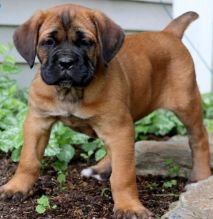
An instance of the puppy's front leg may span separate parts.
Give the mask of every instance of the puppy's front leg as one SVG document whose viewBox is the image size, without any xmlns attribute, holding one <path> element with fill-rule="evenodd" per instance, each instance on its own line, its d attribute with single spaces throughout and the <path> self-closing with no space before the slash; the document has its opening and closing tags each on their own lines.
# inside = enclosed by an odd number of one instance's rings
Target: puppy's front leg
<svg viewBox="0 0 213 219">
<path fill-rule="evenodd" d="M 128 218 L 126 219 L 134 218 L 136 219 L 141 218 L 148 219 L 152 218 L 150 213 L 139 201 L 136 183 L 135 159 L 134 156 L 134 131 L 132 119 L 125 115 L 123 118 L 114 118 L 110 115 L 106 120 L 102 120 L 96 128 L 96 132 L 101 139 L 103 139 L 108 148 L 111 155 L 112 174 L 111 175 L 110 180 L 114 202 L 115 204 L 114 209 L 116 218 Z"/>
<path fill-rule="evenodd" d="M 1 197 L 6 197 L 14 195 L 15 193 L 19 193 L 26 194 L 32 187 L 35 182 L 39 177 L 40 165 L 41 167 L 40 161 L 43 156 L 45 148 L 48 142 L 50 133 L 51 127 L 53 123 L 53 119 L 42 118 L 34 112 L 30 111 L 25 121 L 24 128 L 24 144 L 21 153 L 20 161 L 17 169 L 14 175 L 8 183 L 0 187 Z"/>
</svg>

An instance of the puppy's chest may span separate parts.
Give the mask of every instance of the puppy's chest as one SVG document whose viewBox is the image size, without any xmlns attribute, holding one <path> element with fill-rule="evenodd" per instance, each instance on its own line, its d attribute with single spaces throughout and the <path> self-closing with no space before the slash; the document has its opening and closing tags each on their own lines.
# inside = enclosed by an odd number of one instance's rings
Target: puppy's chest
<svg viewBox="0 0 213 219">
<path fill-rule="evenodd" d="M 69 89 L 68 91 L 65 89 L 61 89 L 63 90 L 58 90 L 57 96 L 55 100 L 55 108 L 50 112 L 50 115 L 60 117 L 72 117 L 72 116 L 76 117 L 80 119 L 87 119 L 88 117 L 89 116 L 84 113 L 83 114 L 82 106 L 81 102 L 83 97 L 83 91 L 81 90 L 73 89 Z"/>
<path fill-rule="evenodd" d="M 65 119 L 63 118 L 75 117 L 84 120 L 84 119 L 88 119 L 89 117 L 90 116 L 85 113 L 84 113 L 81 107 L 81 103 L 79 102 L 75 103 L 69 102 L 59 102 L 56 106 L 52 111 L 46 112 L 49 116 L 52 116 L 61 118 Z"/>
<path fill-rule="evenodd" d="M 85 120 L 89 118 L 90 117 L 83 108 L 85 108 L 86 107 L 82 107 L 83 95 L 83 91 L 79 89 L 79 90 L 75 89 L 57 88 L 51 92 L 51 95 L 46 98 L 46 101 L 38 101 L 32 105 L 35 105 L 39 112 L 41 116 L 48 117 L 56 117 L 60 120 L 68 119 L 74 117 L 77 119 L 81 120 Z M 41 99 L 40 97 L 39 100 Z"/>
</svg>

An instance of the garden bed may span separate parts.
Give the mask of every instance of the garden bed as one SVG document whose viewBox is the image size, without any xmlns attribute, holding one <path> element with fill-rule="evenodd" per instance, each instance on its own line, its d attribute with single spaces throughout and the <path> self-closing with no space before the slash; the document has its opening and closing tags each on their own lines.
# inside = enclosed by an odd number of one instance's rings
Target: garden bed
<svg viewBox="0 0 213 219">
<path fill-rule="evenodd" d="M 107 219 L 113 218 L 113 203 L 110 189 L 109 182 L 99 182 L 93 179 L 85 179 L 80 176 L 80 171 L 88 165 L 85 161 L 74 161 L 69 165 L 67 178 L 65 183 L 63 186 L 59 186 L 57 179 L 57 174 L 50 164 L 45 166 L 42 171 L 41 177 L 34 187 L 33 194 L 26 199 L 21 201 L 12 199 L 8 200 L 0 201 L 0 218 L 9 219 L 15 219 L 19 218 L 24 219 L 32 219 L 36 218 L 43 219 L 52 218 L 57 219 L 61 218 L 78 219 L 93 219 L 91 218 L 100 219 L 106 218 Z M 179 194 L 183 191 L 186 182 L 186 178 L 176 177 L 174 178 L 177 183 L 170 188 L 165 188 L 165 182 L 171 182 L 171 177 L 153 176 L 137 176 L 137 182 L 139 191 L 140 199 L 144 204 L 148 208 L 156 215 L 157 219 L 168 210 L 169 204 L 177 200 L 178 200 Z M 0 154 L 0 185 L 6 182 L 9 177 L 14 173 L 17 164 L 12 162 L 11 159 L 4 154 Z M 37 201 L 42 195 L 46 195 L 49 199 L 50 207 L 44 214 L 38 214 L 35 209 L 37 205 Z"/>
</svg>

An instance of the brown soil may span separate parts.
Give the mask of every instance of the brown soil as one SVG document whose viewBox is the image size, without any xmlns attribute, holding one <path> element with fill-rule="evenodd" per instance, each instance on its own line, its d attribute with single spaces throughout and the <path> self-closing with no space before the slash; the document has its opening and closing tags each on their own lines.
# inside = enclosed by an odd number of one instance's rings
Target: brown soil
<svg viewBox="0 0 213 219">
<path fill-rule="evenodd" d="M 113 202 L 110 190 L 109 182 L 99 182 L 93 179 L 85 179 L 80 176 L 80 170 L 89 165 L 82 161 L 81 161 L 79 162 L 73 162 L 69 167 L 67 179 L 64 187 L 61 189 L 56 179 L 57 178 L 56 173 L 49 165 L 43 169 L 41 176 L 39 180 L 34 187 L 33 192 L 27 199 L 22 201 L 12 200 L 0 201 L 0 218 L 7 219 L 50 219 L 48 218 L 57 219 L 109 219 L 113 218 Z M 177 200 L 180 192 L 182 192 L 186 182 L 186 179 L 182 178 L 175 178 L 178 182 L 176 186 L 166 189 L 163 187 L 163 183 L 171 179 L 171 178 L 159 176 L 145 176 L 137 176 L 137 181 L 140 199 L 148 209 L 149 208 L 155 215 L 157 219 L 168 210 L 169 204 Z M 6 155 L 0 155 L 0 185 L 4 184 L 14 172 L 17 164 L 13 163 Z M 49 209 L 42 215 L 37 214 L 35 210 L 37 199 L 43 194 L 48 196 L 50 201 L 51 206 L 56 205 L 56 209 Z"/>
</svg>

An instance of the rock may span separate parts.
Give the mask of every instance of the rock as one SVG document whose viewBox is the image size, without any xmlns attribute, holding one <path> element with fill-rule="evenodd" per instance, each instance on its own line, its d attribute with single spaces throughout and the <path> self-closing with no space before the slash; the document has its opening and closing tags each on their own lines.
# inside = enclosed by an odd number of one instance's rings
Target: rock
<svg viewBox="0 0 213 219">
<path fill-rule="evenodd" d="M 136 168 L 138 175 L 145 175 L 149 174 L 156 175 L 168 175 L 169 167 L 164 163 L 169 159 L 171 160 L 180 167 L 179 175 L 181 176 L 188 177 L 190 173 L 191 167 L 191 152 L 188 143 L 188 138 L 181 136 L 176 136 L 166 141 L 141 141 L 136 143 L 135 146 Z M 212 165 L 213 163 L 213 136 L 210 136 L 210 140 L 211 160 Z"/>
<path fill-rule="evenodd" d="M 167 141 L 145 141 L 137 142 L 135 145 L 136 167 L 138 175 L 144 175 L 148 174 L 157 175 L 168 175 L 169 168 L 165 162 L 169 159 L 173 161 L 172 165 L 176 165 L 180 166 L 180 171 L 178 175 L 188 177 L 190 173 L 191 169 L 191 152 L 188 143 L 188 137 L 177 136 L 172 138 Z M 213 219 L 213 175 L 206 180 L 186 186 L 186 192 L 181 194 L 179 201 L 171 204 L 169 212 L 164 215 L 161 219 Z M 209 138 L 210 143 L 211 159 L 211 164 L 213 164 L 213 134 Z"/>
<path fill-rule="evenodd" d="M 186 192 L 181 194 L 181 195 L 178 202 L 172 204 L 170 211 L 165 214 L 165 215 L 160 218 L 165 219 L 193 219 L 197 218 L 198 219 L 213 219 L 213 176 L 212 176 L 207 179 L 190 185 L 186 187 Z"/>
</svg>

